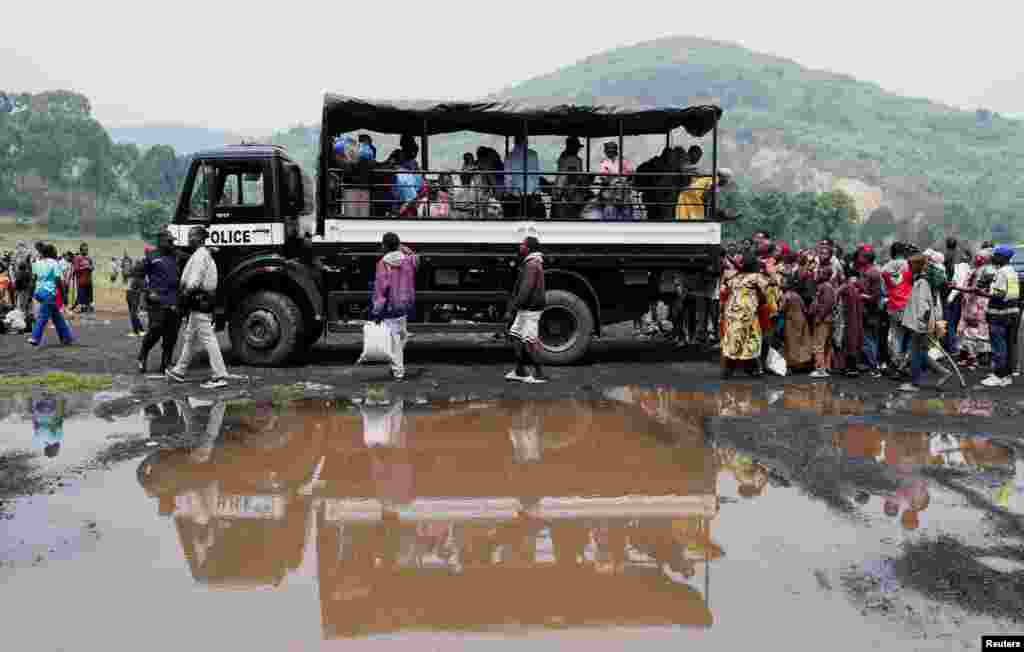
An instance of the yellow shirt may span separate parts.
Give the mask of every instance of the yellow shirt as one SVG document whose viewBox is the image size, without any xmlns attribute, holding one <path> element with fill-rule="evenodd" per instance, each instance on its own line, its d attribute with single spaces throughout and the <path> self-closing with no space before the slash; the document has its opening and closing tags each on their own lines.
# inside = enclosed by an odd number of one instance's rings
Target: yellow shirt
<svg viewBox="0 0 1024 652">
<path fill-rule="evenodd" d="M 706 176 L 694 179 L 689 186 L 678 194 L 676 210 L 676 220 L 705 220 L 704 194 L 712 186 L 712 176 Z"/>
</svg>

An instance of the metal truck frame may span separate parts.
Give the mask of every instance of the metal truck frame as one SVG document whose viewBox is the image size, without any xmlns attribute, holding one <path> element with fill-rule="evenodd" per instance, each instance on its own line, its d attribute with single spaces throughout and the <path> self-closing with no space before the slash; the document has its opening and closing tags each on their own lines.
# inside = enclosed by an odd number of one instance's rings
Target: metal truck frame
<svg viewBox="0 0 1024 652">
<path fill-rule="evenodd" d="M 303 356 L 326 332 L 356 332 L 365 318 L 383 233 L 394 232 L 420 256 L 416 316 L 410 320 L 410 331 L 499 333 L 507 327 L 501 316 L 515 281 L 517 244 L 529 233 L 539 237 L 545 256 L 547 303 L 540 325 L 541 356 L 547 365 L 579 362 L 603 326 L 643 315 L 654 301 L 673 295 L 682 280 L 710 284 L 719 272 L 721 226 L 715 191 L 701 197 L 703 219 L 675 221 L 675 193 L 702 176 L 714 187 L 718 165 L 718 125 L 723 110 L 715 106 L 644 108 L 549 106 L 500 101 L 441 103 L 418 101 L 373 102 L 328 94 L 324 102 L 316 184 L 281 146 L 234 144 L 198 153 L 192 159 L 170 229 L 178 246 L 186 247 L 188 230 L 197 223 L 208 227 L 220 275 L 216 312 L 217 329 L 228 329 L 234 355 L 246 365 L 275 366 Z M 675 177 L 667 219 L 600 220 L 551 218 L 488 219 L 475 214 L 467 219 L 431 217 L 428 195 L 422 217 L 383 215 L 378 207 L 346 216 L 345 173 L 333 166 L 335 138 L 360 131 L 411 136 L 422 140 L 420 173 L 430 182 L 433 176 L 454 171 L 430 169 L 430 137 L 466 131 L 506 138 L 506 161 L 509 141 L 517 136 L 575 136 L 586 142 L 586 181 L 607 182 L 621 176 L 643 181 L 644 175 L 596 174 L 590 171 L 590 145 L 593 138 L 617 139 L 621 158 L 626 159 L 625 137 L 662 134 L 669 153 L 674 131 L 681 129 L 694 139 L 711 135 L 711 175 L 684 168 L 661 171 L 658 178 Z M 524 188 L 530 176 L 559 178 L 574 172 L 523 170 L 503 176 L 521 175 Z M 523 194 L 520 215 L 529 215 L 528 198 Z"/>
</svg>

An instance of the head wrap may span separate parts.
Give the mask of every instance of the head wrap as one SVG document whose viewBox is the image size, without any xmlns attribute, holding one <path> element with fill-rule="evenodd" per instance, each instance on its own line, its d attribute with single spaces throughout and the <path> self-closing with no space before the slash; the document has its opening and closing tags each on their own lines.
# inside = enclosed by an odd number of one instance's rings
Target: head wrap
<svg viewBox="0 0 1024 652">
<path fill-rule="evenodd" d="M 993 251 L 993 256 L 1001 256 L 1011 260 L 1014 257 L 1015 253 L 1014 249 L 1008 245 L 1003 244 L 997 245 Z"/>
</svg>

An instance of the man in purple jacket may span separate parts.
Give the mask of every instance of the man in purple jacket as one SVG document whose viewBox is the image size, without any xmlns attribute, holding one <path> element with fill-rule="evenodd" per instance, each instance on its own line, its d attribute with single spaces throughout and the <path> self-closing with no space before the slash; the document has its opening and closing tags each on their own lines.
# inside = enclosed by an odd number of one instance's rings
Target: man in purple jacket
<svg viewBox="0 0 1024 652">
<path fill-rule="evenodd" d="M 398 235 L 389 231 L 382 237 L 382 244 L 385 254 L 378 262 L 376 268 L 373 299 L 370 318 L 379 324 L 382 320 L 392 339 L 392 356 L 391 371 L 394 379 L 400 381 L 405 377 L 404 348 L 408 338 L 407 321 L 414 314 L 415 304 L 415 276 L 418 265 L 418 258 L 410 248 L 401 245 Z"/>
</svg>

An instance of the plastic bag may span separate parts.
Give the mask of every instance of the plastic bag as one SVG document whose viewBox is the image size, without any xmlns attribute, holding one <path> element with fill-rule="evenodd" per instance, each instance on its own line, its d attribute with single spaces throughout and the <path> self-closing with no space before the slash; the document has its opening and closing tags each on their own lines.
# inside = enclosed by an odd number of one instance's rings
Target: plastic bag
<svg viewBox="0 0 1024 652">
<path fill-rule="evenodd" d="M 377 363 L 392 363 L 391 337 L 387 327 L 382 323 L 366 322 L 363 327 L 364 341 L 364 349 L 356 364 Z"/>
<path fill-rule="evenodd" d="M 8 331 L 15 332 L 24 332 L 27 328 L 25 314 L 22 310 L 14 309 L 7 313 L 7 315 L 3 319 Z"/>
<path fill-rule="evenodd" d="M 786 376 L 788 372 L 787 364 L 785 358 L 775 349 L 770 347 L 768 353 L 766 363 L 768 370 L 779 376 Z"/>
</svg>

